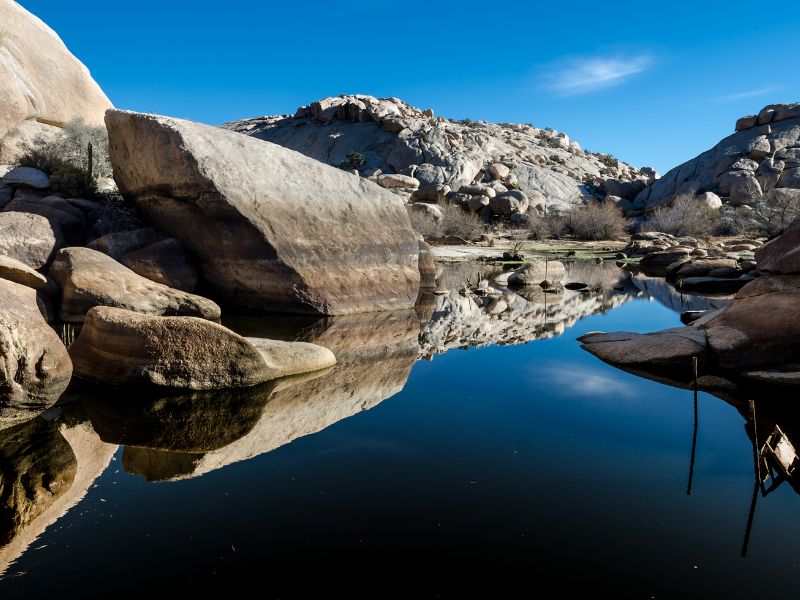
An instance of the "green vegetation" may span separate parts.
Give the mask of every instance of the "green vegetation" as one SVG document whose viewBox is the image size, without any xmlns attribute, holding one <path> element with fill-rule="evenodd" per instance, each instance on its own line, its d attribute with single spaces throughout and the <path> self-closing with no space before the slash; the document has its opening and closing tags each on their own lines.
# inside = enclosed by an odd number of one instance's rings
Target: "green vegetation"
<svg viewBox="0 0 800 600">
<path fill-rule="evenodd" d="M 356 152 L 354 152 L 347 155 L 346 159 L 340 164 L 340 168 L 347 170 L 357 170 L 364 167 L 366 163 L 366 160 L 363 154 Z"/>
<path fill-rule="evenodd" d="M 565 165 L 566 161 L 562 158 L 559 156 L 555 154 L 554 154 L 549 157 L 550 161 L 561 165 Z"/>
</svg>

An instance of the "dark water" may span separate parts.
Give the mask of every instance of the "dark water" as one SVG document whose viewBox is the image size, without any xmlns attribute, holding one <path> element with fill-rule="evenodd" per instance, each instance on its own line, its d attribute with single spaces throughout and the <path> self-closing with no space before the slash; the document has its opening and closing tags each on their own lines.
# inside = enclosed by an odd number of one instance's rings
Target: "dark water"
<svg viewBox="0 0 800 600">
<path fill-rule="evenodd" d="M 122 393 L 76 388 L 55 408 L 27 423 L 0 432 L 3 502 L 23 488 L 32 498 L 16 500 L 27 514 L 2 513 L 6 534 L 0 591 L 32 597 L 61 594 L 89 597 L 234 591 L 254 585 L 264 597 L 294 597 L 316 592 L 375 597 L 404 593 L 426 597 L 491 586 L 497 595 L 520 584 L 527 595 L 614 593 L 618 597 L 750 597 L 762 590 L 794 592 L 800 556 L 800 496 L 786 483 L 757 502 L 745 559 L 741 555 L 754 486 L 753 448 L 740 410 L 712 395 L 699 394 L 697 439 L 691 494 L 687 496 L 694 421 L 693 392 L 662 385 L 616 370 L 580 350 L 575 338 L 593 329 L 647 331 L 679 325 L 678 312 L 641 294 L 629 280 L 624 288 L 592 295 L 599 307 L 575 294 L 571 313 L 566 298 L 541 312 L 524 313 L 536 327 L 509 326 L 481 315 L 453 317 L 460 295 L 435 298 L 418 314 L 375 315 L 325 324 L 269 320 L 230 320 L 240 331 L 315 340 L 335 348 L 341 363 L 330 373 L 271 384 L 250 392 L 170 398 L 127 398 Z M 456 327 L 485 319 L 482 333 Z M 518 343 L 532 331 L 542 340 Z"/>
</svg>

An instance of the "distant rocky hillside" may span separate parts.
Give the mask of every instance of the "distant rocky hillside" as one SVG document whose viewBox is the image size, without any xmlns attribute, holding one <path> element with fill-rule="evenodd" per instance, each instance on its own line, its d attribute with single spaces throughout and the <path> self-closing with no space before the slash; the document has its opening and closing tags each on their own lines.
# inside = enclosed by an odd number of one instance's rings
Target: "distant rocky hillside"
<svg viewBox="0 0 800 600">
<path fill-rule="evenodd" d="M 529 197 L 531 208 L 565 209 L 584 199 L 609 195 L 632 198 L 658 175 L 651 169 L 636 169 L 608 155 L 589 153 L 564 133 L 527 124 L 496 124 L 483 121 L 457 121 L 435 116 L 432 110 L 420 110 L 396 98 L 381 99 L 364 95 L 344 95 L 322 99 L 300 108 L 293 116 L 285 115 L 249 119 L 228 123 L 222 127 L 284 146 L 331 165 L 353 169 L 402 195 L 410 195 L 416 190 L 416 199 L 432 200 L 450 193 L 450 199 L 463 200 L 477 196 L 493 197 L 517 188 Z"/>
<path fill-rule="evenodd" d="M 90 125 L 102 125 L 105 110 L 113 105 L 92 78 L 87 68 L 71 54 L 55 32 L 39 19 L 12 0 L 0 0 L 0 164 L 12 162 L 23 144 L 41 135 L 56 131 L 72 120 L 81 120 Z"/>
<path fill-rule="evenodd" d="M 634 201 L 634 209 L 647 210 L 671 203 L 674 198 L 681 195 L 700 195 L 714 207 L 724 204 L 735 206 L 750 205 L 768 195 L 800 195 L 800 191 L 776 192 L 772 190 L 800 190 L 800 103 L 768 105 L 757 114 L 741 118 L 736 122 L 735 133 L 724 139 L 711 149 L 675 168 L 640 192 Z"/>
</svg>

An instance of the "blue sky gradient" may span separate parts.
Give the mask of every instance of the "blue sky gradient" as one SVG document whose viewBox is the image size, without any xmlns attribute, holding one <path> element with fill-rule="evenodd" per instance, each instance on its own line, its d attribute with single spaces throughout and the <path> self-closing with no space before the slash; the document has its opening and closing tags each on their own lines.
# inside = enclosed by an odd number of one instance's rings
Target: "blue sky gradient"
<svg viewBox="0 0 800 600">
<path fill-rule="evenodd" d="M 734 120 L 769 103 L 800 101 L 797 41 L 800 37 L 800 11 L 752 2 L 530 2 L 306 0 L 302 2 L 174 0 L 81 0 L 20 0 L 20 4 L 47 22 L 86 65 L 117 107 L 183 117 L 214 124 L 251 116 L 287 113 L 318 98 L 343 93 L 395 96 L 448 117 L 531 123 L 564 131 L 591 151 L 609 152 L 637 166 L 651 165 L 663 172 L 708 148 L 733 131 Z"/>
</svg>

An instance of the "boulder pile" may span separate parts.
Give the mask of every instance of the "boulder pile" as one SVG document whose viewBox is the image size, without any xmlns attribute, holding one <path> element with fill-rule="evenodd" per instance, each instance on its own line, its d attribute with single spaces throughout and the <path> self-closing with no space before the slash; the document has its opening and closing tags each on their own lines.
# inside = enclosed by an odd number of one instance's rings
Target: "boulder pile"
<svg viewBox="0 0 800 600">
<path fill-rule="evenodd" d="M 677 196 L 690 195 L 716 209 L 721 205 L 748 206 L 766 198 L 779 202 L 785 201 L 784 196 L 794 196 L 796 204 L 800 204 L 800 103 L 767 105 L 757 114 L 741 118 L 736 122 L 735 133 L 722 140 L 713 148 L 673 169 L 638 193 L 631 206 L 635 210 L 649 211 L 659 206 L 670 204 Z"/>
<path fill-rule="evenodd" d="M 395 98 L 377 98 L 365 95 L 344 95 L 322 99 L 297 109 L 296 114 L 248 119 L 226 124 L 226 128 L 286 147 L 333 166 L 354 170 L 412 202 L 437 202 L 447 198 L 484 217 L 522 215 L 533 209 L 566 209 L 589 198 L 601 198 L 608 195 L 629 203 L 658 174 L 650 168 L 636 169 L 608 155 L 587 152 L 565 133 L 528 124 L 492 123 L 467 119 L 459 121 L 434 116 L 432 109 L 421 110 Z"/>
<path fill-rule="evenodd" d="M 689 373 L 692 359 L 697 358 L 703 374 L 789 385 L 800 384 L 800 365 L 796 364 L 800 350 L 797 340 L 800 333 L 800 323 L 796 317 L 800 303 L 800 227 L 799 219 L 781 236 L 761 246 L 755 253 L 759 275 L 739 290 L 730 305 L 718 311 L 710 312 L 686 327 L 648 334 L 622 333 L 593 333 L 580 338 L 585 349 L 607 362 L 627 369 L 648 371 L 656 368 L 685 377 Z"/>
</svg>

